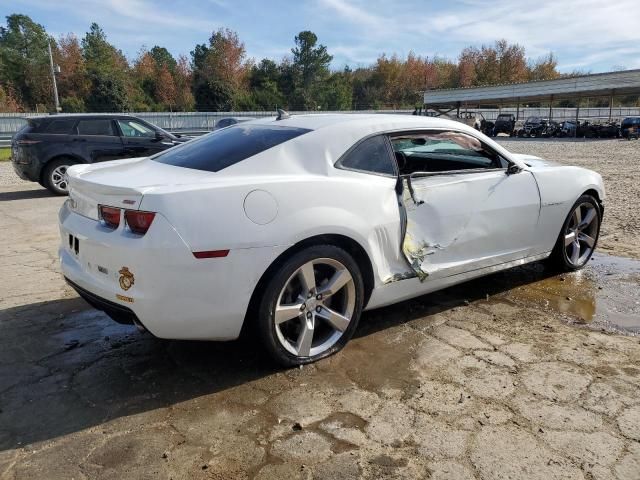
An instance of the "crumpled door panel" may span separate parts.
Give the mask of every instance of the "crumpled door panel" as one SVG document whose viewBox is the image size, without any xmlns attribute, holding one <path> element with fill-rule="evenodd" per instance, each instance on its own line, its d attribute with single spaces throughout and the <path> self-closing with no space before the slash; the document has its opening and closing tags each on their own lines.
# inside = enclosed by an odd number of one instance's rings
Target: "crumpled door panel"
<svg viewBox="0 0 640 480">
<path fill-rule="evenodd" d="M 402 201 L 406 212 L 407 222 L 402 247 L 403 254 L 422 282 L 430 275 L 447 276 L 517 258 L 523 258 L 530 248 L 539 216 L 539 195 L 535 181 L 528 172 L 508 176 L 503 171 L 489 171 L 418 177 L 404 177 Z"/>
</svg>

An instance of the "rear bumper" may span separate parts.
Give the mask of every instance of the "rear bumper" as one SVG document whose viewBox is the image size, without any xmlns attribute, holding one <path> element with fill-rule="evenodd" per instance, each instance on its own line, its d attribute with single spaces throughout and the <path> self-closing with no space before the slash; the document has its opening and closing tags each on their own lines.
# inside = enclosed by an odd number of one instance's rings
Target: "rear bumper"
<svg viewBox="0 0 640 480">
<path fill-rule="evenodd" d="M 37 182 L 40 180 L 41 166 L 39 162 L 33 162 L 26 164 L 17 163 L 12 157 L 12 165 L 15 172 L 21 179 L 29 181 Z"/>
<path fill-rule="evenodd" d="M 238 338 L 251 296 L 259 279 L 268 266 L 287 247 L 268 247 L 231 250 L 228 256 L 223 258 L 196 259 L 188 245 L 163 216 L 158 213 L 146 236 L 136 236 L 121 227 L 116 230 L 107 229 L 97 221 L 71 211 L 66 201 L 59 213 L 61 244 L 59 254 L 63 274 L 82 297 L 95 307 L 104 311 L 118 321 L 138 322 L 158 338 L 209 340 L 229 340 Z M 134 276 L 130 285 L 121 282 L 123 267 Z M 230 248 L 229 244 L 211 248 Z M 76 253 L 75 238 L 79 247 Z"/>
<path fill-rule="evenodd" d="M 66 282 L 88 303 L 93 307 L 104 312 L 116 322 L 122 324 L 132 324 L 140 323 L 135 314 L 131 309 L 102 298 L 87 290 L 81 287 L 72 281 L 65 277 Z"/>
</svg>

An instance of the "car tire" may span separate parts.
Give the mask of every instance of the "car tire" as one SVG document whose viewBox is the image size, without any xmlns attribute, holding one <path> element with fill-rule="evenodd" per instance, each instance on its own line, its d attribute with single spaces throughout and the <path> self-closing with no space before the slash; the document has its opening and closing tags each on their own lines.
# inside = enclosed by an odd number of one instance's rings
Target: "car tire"
<svg viewBox="0 0 640 480">
<path fill-rule="evenodd" d="M 349 253 L 335 245 L 315 245 L 295 253 L 280 265 L 268 283 L 262 296 L 257 314 L 257 332 L 266 351 L 273 360 L 285 367 L 292 367 L 317 361 L 341 350 L 354 334 L 362 311 L 364 300 L 364 283 L 359 267 Z M 338 288 L 332 292 L 330 288 L 331 284 Z M 310 289 L 306 286 L 313 283 Z"/>
<path fill-rule="evenodd" d="M 64 180 L 64 175 L 68 167 L 78 163 L 72 159 L 64 157 L 66 158 L 60 158 L 47 163 L 43 171 L 41 184 L 50 191 L 59 196 L 68 195 L 66 180 Z"/>
<path fill-rule="evenodd" d="M 582 195 L 573 205 L 563 225 L 549 260 L 551 265 L 561 271 L 574 271 L 583 268 L 588 262 L 596 248 L 602 220 L 602 213 L 599 203 L 592 195 Z M 580 214 L 576 217 L 576 211 L 580 208 Z"/>
</svg>

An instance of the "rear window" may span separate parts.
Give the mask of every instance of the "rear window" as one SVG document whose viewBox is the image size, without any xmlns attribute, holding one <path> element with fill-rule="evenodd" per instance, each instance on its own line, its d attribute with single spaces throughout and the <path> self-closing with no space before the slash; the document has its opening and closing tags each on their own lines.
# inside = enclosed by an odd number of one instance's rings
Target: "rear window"
<svg viewBox="0 0 640 480">
<path fill-rule="evenodd" d="M 79 121 L 77 129 L 79 135 L 93 135 L 114 136 L 113 122 L 109 119 L 96 119 L 94 120 L 83 120 Z"/>
<path fill-rule="evenodd" d="M 622 121 L 621 126 L 624 127 L 630 126 L 636 124 L 640 124 L 640 118 L 628 117 L 630 118 L 626 118 Z"/>
<path fill-rule="evenodd" d="M 76 123 L 76 119 L 68 119 L 64 120 L 55 120 L 50 122 L 45 129 L 45 133 L 54 134 L 70 134 L 72 129 Z"/>
<path fill-rule="evenodd" d="M 212 172 L 216 172 L 310 131 L 306 129 L 271 125 L 245 125 L 235 125 L 212 133 L 161 153 L 152 158 L 156 161 L 166 164 Z"/>
</svg>

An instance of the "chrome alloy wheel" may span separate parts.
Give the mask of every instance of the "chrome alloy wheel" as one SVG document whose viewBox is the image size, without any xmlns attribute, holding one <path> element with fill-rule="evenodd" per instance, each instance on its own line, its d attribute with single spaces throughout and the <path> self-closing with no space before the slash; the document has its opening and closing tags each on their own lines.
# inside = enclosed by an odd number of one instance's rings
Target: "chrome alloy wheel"
<svg viewBox="0 0 640 480">
<path fill-rule="evenodd" d="M 571 216 L 564 233 L 564 243 L 567 261 L 574 267 L 580 267 L 584 265 L 590 257 L 595 247 L 596 242 L 599 230 L 599 217 L 595 206 L 590 203 L 585 202 L 577 206 Z"/>
<path fill-rule="evenodd" d="M 291 354 L 301 357 L 310 357 L 318 355 L 331 348 L 341 337 L 350 324 L 356 306 L 356 291 L 353 277 L 347 268 L 337 260 L 326 258 L 319 258 L 305 263 L 292 274 L 286 282 L 278 297 L 274 313 L 274 320 L 277 337 L 282 346 Z"/>
<path fill-rule="evenodd" d="M 67 192 L 68 188 L 66 173 L 69 165 L 60 165 L 51 171 L 51 185 L 55 188 L 62 192 Z"/>
</svg>

